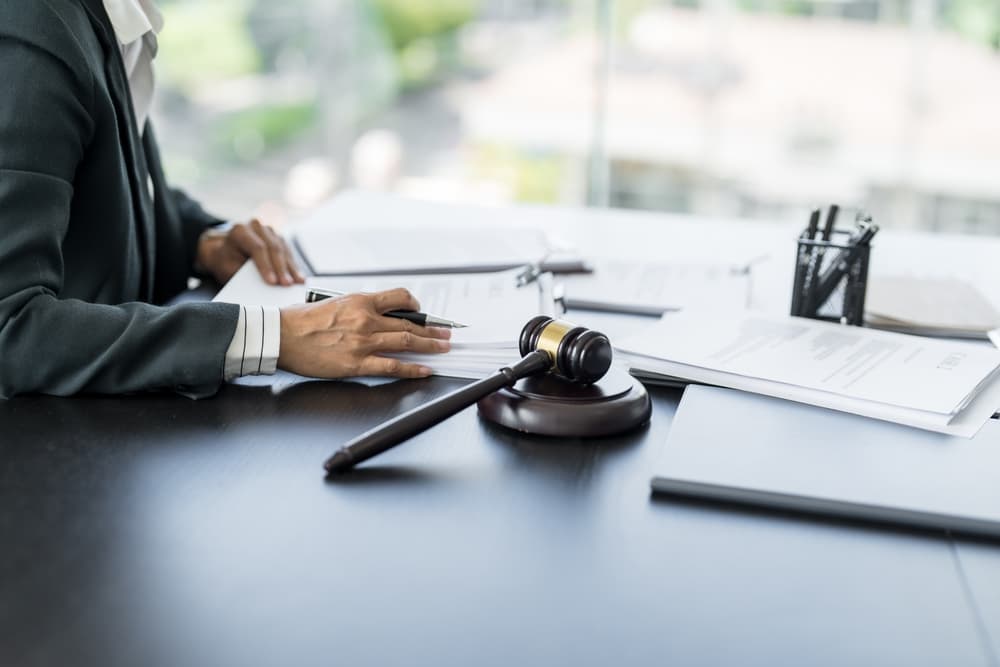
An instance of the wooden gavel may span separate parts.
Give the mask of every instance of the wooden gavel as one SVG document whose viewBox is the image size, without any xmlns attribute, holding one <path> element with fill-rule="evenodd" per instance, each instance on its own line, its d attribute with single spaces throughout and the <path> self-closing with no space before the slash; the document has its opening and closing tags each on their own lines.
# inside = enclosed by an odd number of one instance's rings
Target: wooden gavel
<svg viewBox="0 0 1000 667">
<path fill-rule="evenodd" d="M 545 316 L 538 316 L 529 321 L 522 330 L 519 340 L 520 361 L 489 376 L 402 414 L 359 436 L 348 443 L 323 464 L 328 476 L 348 470 L 357 464 L 377 455 L 439 423 L 490 394 L 530 376 L 551 372 L 575 383 L 590 384 L 602 378 L 610 368 L 613 353 L 610 341 L 604 334 Z"/>
</svg>

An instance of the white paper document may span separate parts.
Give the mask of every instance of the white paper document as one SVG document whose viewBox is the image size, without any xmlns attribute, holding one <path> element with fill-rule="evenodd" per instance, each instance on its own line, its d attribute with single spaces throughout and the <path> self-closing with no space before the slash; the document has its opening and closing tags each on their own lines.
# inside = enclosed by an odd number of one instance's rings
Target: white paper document
<svg viewBox="0 0 1000 667">
<path fill-rule="evenodd" d="M 517 340 L 525 323 L 537 315 L 556 315 L 550 274 L 543 274 L 537 282 L 518 288 L 516 280 L 519 270 L 492 273 L 401 276 L 312 277 L 307 279 L 307 285 L 346 293 L 371 292 L 403 287 L 409 289 L 419 301 L 422 311 L 466 324 L 467 328 L 453 330 L 452 350 L 444 354 L 397 354 L 392 356 L 429 366 L 439 375 L 477 379 L 519 359 Z M 270 286 L 263 282 L 256 268 L 249 261 L 215 297 L 215 301 L 250 305 L 285 306 L 305 302 L 306 285 Z"/>
<path fill-rule="evenodd" d="M 869 325 L 913 334 L 985 339 L 988 331 L 1000 326 L 1000 314 L 975 286 L 962 280 L 943 278 L 924 278 L 879 275 L 869 279 L 866 301 L 866 321 Z"/>
<path fill-rule="evenodd" d="M 494 228 L 472 225 L 467 229 L 429 229 L 422 227 L 385 227 L 345 230 L 324 221 L 311 221 L 300 226 L 295 237 L 299 250 L 313 273 L 317 275 L 351 275 L 437 273 L 468 271 L 494 271 L 538 262 L 551 252 L 545 234 L 538 230 L 511 228 Z"/>
<path fill-rule="evenodd" d="M 743 314 L 737 316 L 688 311 L 665 316 L 657 325 L 619 342 L 619 348 L 632 355 L 632 366 L 643 370 L 697 382 L 741 389 L 930 429 L 972 436 L 1000 404 L 1000 383 L 994 381 L 1000 367 L 1000 352 L 990 347 L 971 343 L 929 339 L 799 318 Z"/>
<path fill-rule="evenodd" d="M 746 308 L 750 297 L 751 280 L 749 263 L 744 265 L 623 260 L 617 259 L 599 259 L 592 262 L 593 272 L 588 274 L 574 274 L 558 277 L 557 282 L 563 285 L 565 306 L 570 309 L 609 311 L 645 315 L 658 315 L 692 306 L 730 310 Z"/>
<path fill-rule="evenodd" d="M 578 269 L 584 264 L 574 248 L 551 230 L 542 229 L 552 214 L 540 216 L 520 208 L 443 204 L 369 192 L 343 192 L 296 224 L 293 241 L 313 275 L 396 275 L 497 271 L 540 262 L 546 270 L 567 271 Z"/>
</svg>

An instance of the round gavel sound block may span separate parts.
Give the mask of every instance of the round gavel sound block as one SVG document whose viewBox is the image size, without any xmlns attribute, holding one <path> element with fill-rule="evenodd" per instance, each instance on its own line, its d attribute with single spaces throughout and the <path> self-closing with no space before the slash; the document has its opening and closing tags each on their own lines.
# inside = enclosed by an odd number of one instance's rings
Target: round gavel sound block
<svg viewBox="0 0 1000 667">
<path fill-rule="evenodd" d="M 650 397 L 644 387 L 621 368 L 613 367 L 600 380 L 591 384 L 575 383 L 553 374 L 532 376 L 519 381 L 513 387 L 505 388 L 484 397 L 478 403 L 479 412 L 482 417 L 508 428 L 525 433 L 564 437 L 597 437 L 618 434 L 635 428 L 649 420 L 651 413 Z"/>
</svg>

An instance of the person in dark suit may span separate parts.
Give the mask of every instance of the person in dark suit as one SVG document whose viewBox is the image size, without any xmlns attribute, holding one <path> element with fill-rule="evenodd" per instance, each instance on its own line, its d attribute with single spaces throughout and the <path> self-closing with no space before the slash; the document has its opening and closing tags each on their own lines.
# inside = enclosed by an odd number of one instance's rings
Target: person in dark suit
<svg viewBox="0 0 1000 667">
<path fill-rule="evenodd" d="M 218 303 L 163 304 L 184 290 L 195 271 L 224 282 L 249 258 L 269 283 L 289 285 L 303 280 L 282 238 L 256 220 L 227 228 L 184 193 L 167 185 L 148 111 L 153 89 L 152 61 L 161 20 L 153 0 L 0 0 L 0 398 L 31 392 L 64 395 L 80 392 L 119 393 L 168 389 L 196 397 L 212 395 L 224 381 L 246 374 L 274 372 L 276 367 L 321 378 L 354 375 L 427 376 L 431 369 L 383 356 L 398 351 L 438 352 L 448 350 L 448 332 L 382 316 L 387 310 L 420 307 L 406 290 L 352 296 L 280 310 Z"/>
</svg>

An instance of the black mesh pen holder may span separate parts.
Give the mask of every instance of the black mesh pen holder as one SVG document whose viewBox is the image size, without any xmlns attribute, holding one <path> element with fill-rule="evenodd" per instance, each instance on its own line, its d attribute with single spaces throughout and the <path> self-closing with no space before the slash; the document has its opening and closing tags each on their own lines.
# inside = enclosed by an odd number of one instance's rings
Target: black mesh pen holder
<svg viewBox="0 0 1000 667">
<path fill-rule="evenodd" d="M 866 242 L 862 244 L 852 243 L 854 232 L 838 229 L 833 231 L 828 241 L 808 238 L 808 232 L 804 231 L 798 240 L 797 257 L 792 296 L 791 315 L 860 326 L 864 323 L 865 299 L 871 246 Z"/>
</svg>

